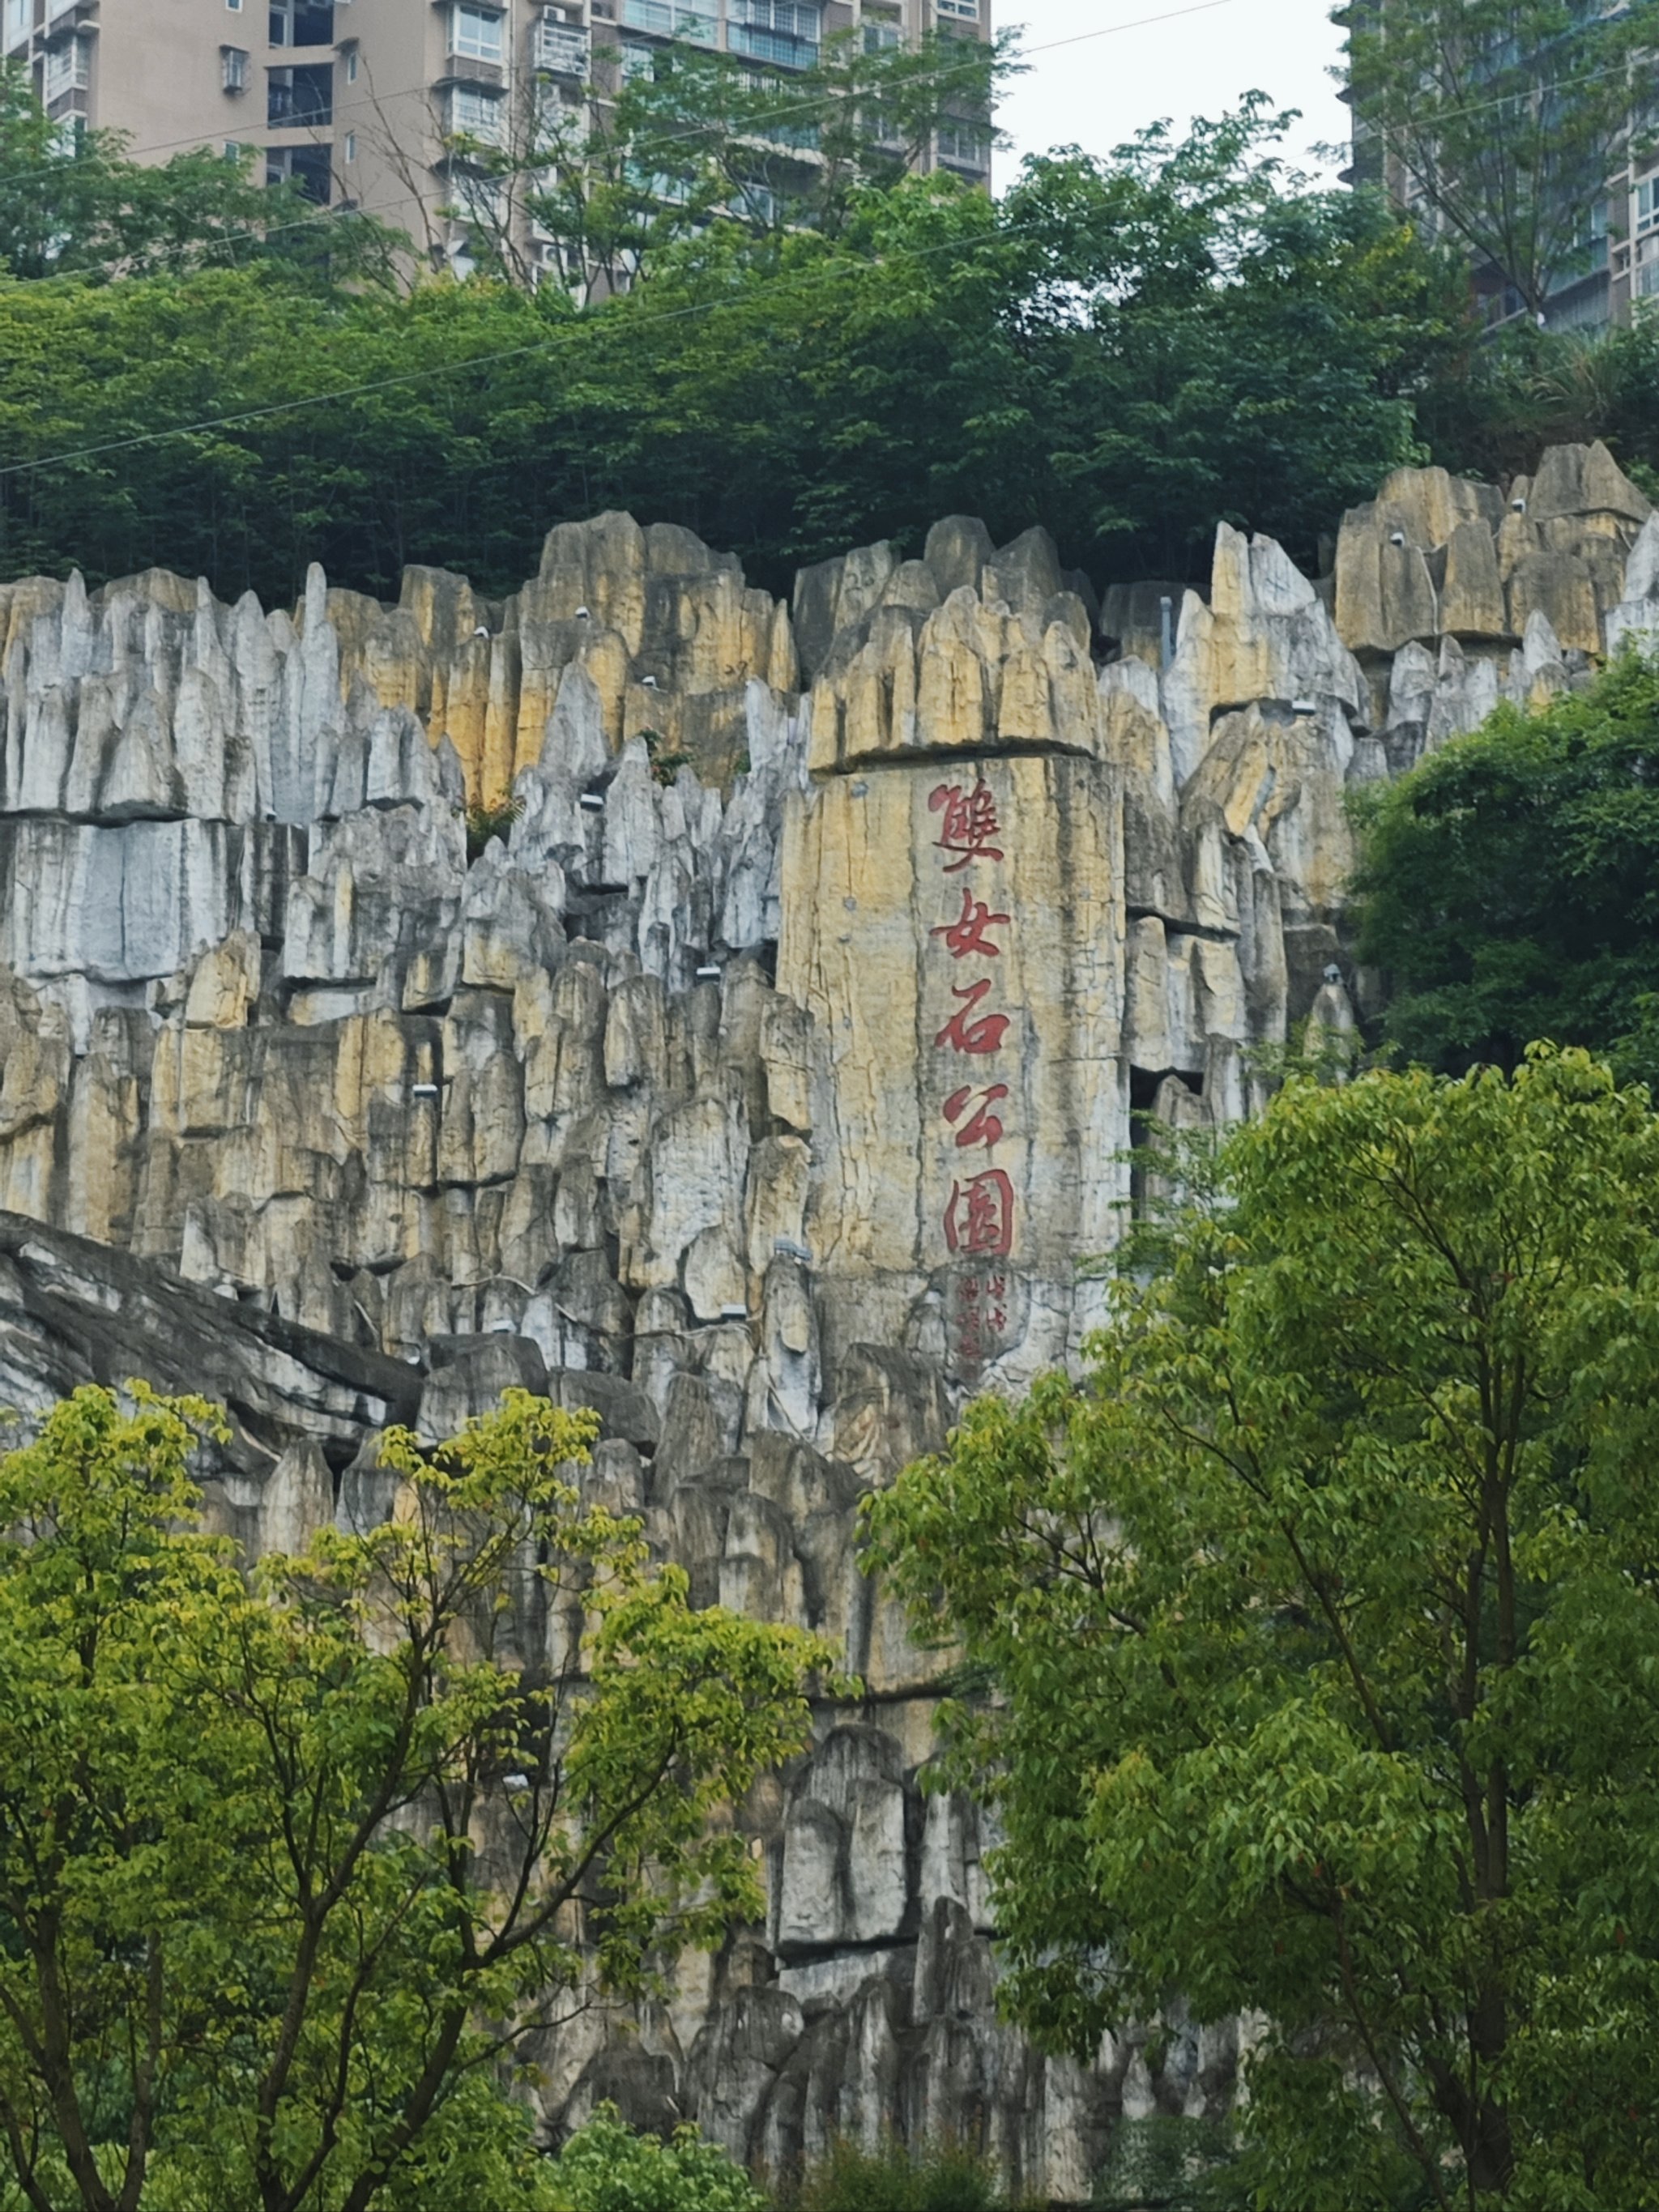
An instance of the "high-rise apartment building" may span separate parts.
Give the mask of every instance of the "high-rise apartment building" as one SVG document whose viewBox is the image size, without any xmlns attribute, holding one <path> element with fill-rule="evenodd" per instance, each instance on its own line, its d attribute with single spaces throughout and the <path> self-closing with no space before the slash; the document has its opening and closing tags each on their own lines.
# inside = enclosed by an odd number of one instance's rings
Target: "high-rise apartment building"
<svg viewBox="0 0 1659 2212">
<path fill-rule="evenodd" d="M 1614 147 L 1606 174 L 1590 169 L 1552 203 L 1553 214 L 1574 248 L 1564 255 L 1536 315 L 1551 330 L 1590 331 L 1629 321 L 1639 301 L 1659 299 L 1659 106 L 1640 88 L 1659 75 L 1659 61 L 1651 57 L 1632 63 L 1626 73 L 1637 96 L 1624 125 L 1613 131 Z M 1380 186 L 1426 233 L 1455 243 L 1456 237 L 1404 158 L 1387 149 L 1356 105 L 1349 181 Z M 1480 316 L 1488 327 L 1497 328 L 1528 312 L 1522 295 L 1501 267 L 1471 253 L 1472 282 Z M 1494 140 L 1532 126 L 1527 103 L 1507 96 L 1491 101 L 1488 126 Z M 1541 88 L 1548 82 L 1543 57 L 1519 54 L 1506 46 L 1492 63 L 1495 72 L 1528 64 Z M 1627 14 L 1626 0 L 1593 0 L 1589 17 L 1615 23 Z M 1387 24 L 1389 0 L 1359 0 L 1371 23 Z"/>
<path fill-rule="evenodd" d="M 0 46 L 9 59 L 28 66 L 50 116 L 121 131 L 136 159 L 159 161 L 183 148 L 208 145 L 256 155 L 269 178 L 292 177 L 319 204 L 354 205 L 406 231 L 434 261 L 467 266 L 470 240 L 454 143 L 496 143 L 529 93 L 580 106 L 587 87 L 616 82 L 674 40 L 743 58 L 762 82 L 812 66 L 826 38 L 853 32 L 870 46 L 918 43 L 927 30 L 988 40 L 992 0 L 0 0 Z M 917 161 L 989 184 L 989 130 L 968 117 L 942 127 Z"/>
</svg>

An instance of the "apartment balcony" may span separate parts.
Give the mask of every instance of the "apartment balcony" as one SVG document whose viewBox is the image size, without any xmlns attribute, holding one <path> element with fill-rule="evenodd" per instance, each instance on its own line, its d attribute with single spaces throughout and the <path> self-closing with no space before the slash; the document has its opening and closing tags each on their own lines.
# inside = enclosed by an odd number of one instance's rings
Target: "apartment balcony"
<svg viewBox="0 0 1659 2212">
<path fill-rule="evenodd" d="M 80 30 L 95 27 L 98 0 L 47 0 L 40 33 L 41 40 L 49 47 L 58 41 L 72 37 Z"/>
<path fill-rule="evenodd" d="M 505 144 L 507 116 L 504 101 L 487 93 L 468 86 L 453 86 L 444 95 L 441 111 L 445 138 L 462 143 L 448 147 L 438 166 L 465 168 L 471 161 L 468 147 L 494 148 Z"/>
<path fill-rule="evenodd" d="M 817 65 L 821 50 L 817 42 L 796 34 L 750 24 L 732 23 L 728 26 L 728 41 L 731 51 L 748 58 L 789 69 L 807 70 Z"/>
<path fill-rule="evenodd" d="M 267 126 L 272 128 L 319 128 L 331 125 L 333 100 L 333 66 L 331 63 L 270 69 L 267 82 Z"/>
<path fill-rule="evenodd" d="M 718 23 L 713 5 L 687 4 L 687 0 L 621 0 L 619 21 L 626 27 L 710 46 L 718 44 Z"/>
<path fill-rule="evenodd" d="M 508 75 L 504 65 L 468 55 L 452 52 L 445 58 L 439 80 L 440 85 L 472 85 L 486 90 L 499 91 L 506 88 Z"/>
<path fill-rule="evenodd" d="M 84 40 L 74 39 L 48 49 L 44 58 L 41 96 L 49 113 L 55 116 L 69 111 L 68 95 L 89 92 L 91 81 L 90 45 Z"/>
<path fill-rule="evenodd" d="M 590 73 L 591 51 L 588 31 L 545 16 L 538 23 L 533 51 L 533 66 L 550 75 L 585 80 Z"/>
</svg>

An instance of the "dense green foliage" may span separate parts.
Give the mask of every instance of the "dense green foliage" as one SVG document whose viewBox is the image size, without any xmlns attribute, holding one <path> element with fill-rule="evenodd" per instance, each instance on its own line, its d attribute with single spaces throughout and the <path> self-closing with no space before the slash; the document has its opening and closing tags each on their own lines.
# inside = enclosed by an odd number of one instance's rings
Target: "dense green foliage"
<svg viewBox="0 0 1659 2212">
<path fill-rule="evenodd" d="M 635 1994 L 681 1946 L 713 1943 L 762 1904 L 744 1840 L 715 1816 L 809 1735 L 808 1680 L 831 1656 L 817 1639 L 689 1606 L 684 1575 L 648 1570 L 637 1526 L 585 1506 L 564 1478 L 597 1425 L 520 1392 L 434 1455 L 397 1430 L 378 1441 L 389 1517 L 363 1534 L 324 1529 L 299 1559 L 266 1558 L 250 1588 L 225 1544 L 193 1531 L 192 1453 L 215 1409 L 135 1389 L 131 1409 L 89 1388 L 52 1412 L 37 1441 L 0 1462 L 0 2131 L 9 2179 L 35 2212 L 448 2212 L 535 2199 L 546 2172 L 532 2156 L 527 2113 L 507 2093 L 525 2040 L 590 2001 L 596 1983 Z M 572 1628 L 585 1609 L 599 1624 L 584 1650 Z"/>
<path fill-rule="evenodd" d="M 1659 665 L 1631 653 L 1613 665 L 1588 695 L 1563 697 L 1541 714 L 1502 708 L 1482 730 L 1426 757 L 1407 777 L 1371 791 L 1360 808 L 1360 957 L 1383 970 L 1389 987 L 1385 1035 L 1408 1056 L 1453 1073 L 1485 1060 L 1513 1069 L 1534 1037 L 1588 1046 L 1611 1057 L 1624 1075 L 1659 1085 Z"/>
<path fill-rule="evenodd" d="M 1109 163 L 1072 155 L 1039 162 L 998 203 L 944 176 L 854 189 L 838 230 L 765 236 L 723 222 L 663 254 L 650 281 L 626 297 L 580 313 L 552 286 L 532 297 L 506 283 L 434 283 L 401 298 L 298 283 L 272 264 L 91 285 L 67 279 L 0 285 L 0 574 L 81 567 L 94 580 L 159 562 L 282 601 L 316 557 L 336 580 L 393 597 L 405 562 L 441 562 L 500 590 L 531 574 L 547 526 L 611 506 L 688 525 L 783 589 L 796 563 L 887 535 L 914 549 L 941 513 L 982 512 L 1000 539 L 1047 521 L 1072 561 L 1106 575 L 1203 571 L 1218 516 L 1273 532 L 1310 563 L 1334 514 L 1417 451 L 1413 392 L 1456 343 L 1456 283 L 1368 197 L 1308 191 L 1275 166 L 1273 123 L 1255 111 L 1175 147 L 1157 137 Z"/>
<path fill-rule="evenodd" d="M 1588 220 L 1631 137 L 1631 70 L 1641 68 L 1659 33 L 1659 0 L 1622 0 L 1619 7 L 1586 6 L 1583 0 L 1352 0 L 1334 12 L 1346 27 L 1349 84 L 1356 116 L 1365 129 L 1362 160 L 1397 172 L 1389 179 L 1469 256 L 1498 314 L 1544 310 L 1553 292 L 1593 270 L 1597 246 Z"/>
<path fill-rule="evenodd" d="M 1659 2206 L 1659 1118 L 1583 1054 L 1539 1054 L 1514 1077 L 1369 1073 L 1340 1088 L 1294 1078 L 1261 1120 L 1236 1133 L 1171 1228 L 1163 1270 L 1119 1284 L 1115 1324 L 1094 1340 L 1088 1379 L 1048 1378 L 1021 1404 L 976 1403 L 945 1458 L 920 1464 L 866 1508 L 875 1559 L 895 1577 L 921 1632 L 965 1647 L 969 1698 L 950 1713 L 943 1775 L 988 1793 L 1006 1826 L 992 1871 L 1012 2012 L 1051 2043 L 1086 2055 L 1104 2027 L 1152 2015 L 1174 1988 L 1200 2021 L 1258 2015 L 1244 2114 L 1259 2205 L 1278 2212 L 1369 2212 L 1403 2203 L 1571 2212 Z"/>
<path fill-rule="evenodd" d="M 703 2140 L 696 2129 L 682 2129 L 666 2141 L 632 2130 L 619 2121 L 613 2107 L 604 2107 L 569 2140 L 538 2179 L 545 2196 L 545 2212 L 768 2212 L 768 2199 L 747 2174 L 719 2147 Z"/>
<path fill-rule="evenodd" d="M 1143 2119 L 1121 2118 L 1114 2130 L 1107 2165 L 1098 2179 L 1091 2201 L 1095 2212 L 1256 2212 L 1254 2195 L 1238 2157 L 1235 2130 L 1231 2124 L 1156 2114 Z"/>
<path fill-rule="evenodd" d="M 873 2151 L 842 2141 L 809 2170 L 798 2193 L 787 2199 L 791 2212 L 1003 2212 L 1007 2202 L 988 2163 L 963 2148 L 946 2146 L 909 2146 L 890 2141 Z"/>
<path fill-rule="evenodd" d="M 1456 471 L 1498 481 L 1533 471 L 1547 446 L 1605 441 L 1649 495 L 1659 500 L 1659 317 L 1642 313 L 1632 325 L 1589 337 L 1541 331 L 1524 324 L 1472 348 L 1424 393 L 1417 410 L 1422 435 L 1437 461 Z"/>
</svg>

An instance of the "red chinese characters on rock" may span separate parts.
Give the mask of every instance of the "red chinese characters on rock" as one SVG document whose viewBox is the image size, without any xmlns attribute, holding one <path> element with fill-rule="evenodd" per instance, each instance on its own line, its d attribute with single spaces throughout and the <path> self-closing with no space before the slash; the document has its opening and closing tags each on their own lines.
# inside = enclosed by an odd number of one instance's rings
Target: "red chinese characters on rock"
<svg viewBox="0 0 1659 2212">
<path fill-rule="evenodd" d="M 982 1171 L 954 1178 L 942 1222 L 946 1248 L 953 1261 L 1006 1261 L 1014 1250 L 1017 1195 L 1008 1173 L 988 1164 Z M 944 782 L 929 793 L 929 811 L 941 818 L 935 847 L 944 857 L 940 872 L 951 878 L 976 864 L 1001 864 L 1006 856 L 995 794 L 981 779 L 970 787 Z M 975 1367 L 995 1357 L 1008 1324 L 1008 1278 L 969 1267 L 956 1279 L 954 1347 L 963 1363 Z M 1014 1017 L 986 1006 L 995 988 L 992 974 L 951 988 L 957 1009 L 933 1037 L 935 1048 L 974 1059 L 989 1058 L 1005 1049 Z M 957 1153 L 980 1150 L 988 1154 L 1006 1137 L 1011 1087 L 1006 1082 L 981 1082 L 957 1087 L 943 1103 L 942 1115 Z M 930 930 L 931 939 L 941 942 L 953 963 L 1001 960 L 1014 918 L 965 884 L 961 886 L 961 911 Z"/>
<path fill-rule="evenodd" d="M 1004 1013 L 988 1014 L 974 1018 L 978 1006 L 994 988 L 988 977 L 970 986 L 952 989 L 952 996 L 964 1003 L 934 1037 L 935 1046 L 973 1056 L 985 1055 L 1001 1049 L 1012 1018 Z"/>
<path fill-rule="evenodd" d="M 1000 957 L 1002 948 L 992 941 L 987 933 L 992 927 L 1011 925 L 1012 916 L 1006 913 L 992 913 L 985 902 L 975 899 L 964 885 L 963 914 L 957 921 L 934 927 L 930 935 L 945 939 L 953 959 L 959 960 L 976 952 L 988 957 Z"/>
<path fill-rule="evenodd" d="M 1008 1325 L 1008 1278 L 1004 1274 L 966 1272 L 958 1279 L 957 1351 L 963 1359 L 976 1365 L 1000 1349 L 1000 1339 Z"/>
<path fill-rule="evenodd" d="M 977 859 L 1003 860 L 1005 853 L 991 842 L 1001 834 L 993 793 L 982 781 L 968 792 L 958 785 L 939 785 L 929 794 L 929 811 L 944 813 L 941 834 L 936 843 L 940 850 L 956 856 L 945 869 L 945 875 L 957 874 Z"/>
<path fill-rule="evenodd" d="M 962 1120 L 975 1094 L 972 1086 L 963 1086 L 946 1100 L 943 1110 L 945 1119 L 956 1128 L 955 1145 L 958 1150 L 970 1149 L 982 1143 L 988 1150 L 1000 1141 L 1005 1133 L 1004 1121 L 991 1110 L 1011 1095 L 1006 1085 L 998 1085 L 988 1087 L 981 1095 L 981 1103 L 967 1121 Z"/>
<path fill-rule="evenodd" d="M 1000 1170 L 990 1170 L 954 1185 L 944 1222 L 947 1245 L 952 1255 L 1007 1257 L 1012 1250 L 1014 1219 L 1014 1194 L 1009 1176 Z"/>
</svg>

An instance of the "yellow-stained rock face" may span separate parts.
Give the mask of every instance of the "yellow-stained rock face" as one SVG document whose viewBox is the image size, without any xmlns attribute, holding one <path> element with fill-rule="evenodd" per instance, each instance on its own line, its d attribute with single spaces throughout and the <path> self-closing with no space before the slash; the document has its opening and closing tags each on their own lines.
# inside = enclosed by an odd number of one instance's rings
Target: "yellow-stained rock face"
<svg viewBox="0 0 1659 2212">
<path fill-rule="evenodd" d="M 548 536 L 538 574 L 501 603 L 484 599 L 464 578 L 429 568 L 409 569 L 397 609 L 341 591 L 327 594 L 326 614 L 338 640 L 341 692 L 363 681 L 381 707 L 406 708 L 419 717 L 434 746 L 447 738 L 459 759 L 469 800 L 494 805 L 510 793 L 516 776 L 537 763 L 566 668 L 578 664 L 595 684 L 610 750 L 648 730 L 667 756 L 693 761 L 710 780 L 728 785 L 741 766 L 744 689 L 753 681 L 781 692 L 794 689 L 799 674 L 787 608 L 747 585 L 732 557 L 713 554 L 689 532 L 612 514 L 557 526 Z"/>
<path fill-rule="evenodd" d="M 802 2125 L 877 2135 L 927 2107 L 944 2133 L 984 2125 L 1017 2188 L 1079 2198 L 1121 2072 L 1051 2072 L 994 2021 L 981 1833 L 971 1806 L 919 1794 L 940 1665 L 859 1568 L 857 1496 L 943 1443 L 969 1389 L 1013 1389 L 1078 1353 L 1121 1215 L 1169 1185 L 1144 1132 L 1224 1127 L 1261 1103 L 1260 1048 L 1352 1032 L 1348 798 L 1510 703 L 1536 706 L 1585 685 L 1609 640 L 1659 637 L 1659 524 L 1605 454 L 1579 449 L 1499 494 L 1431 471 L 1401 473 L 1344 523 L 1333 575 L 1310 580 L 1272 542 L 1221 529 L 1207 590 L 1120 586 L 1102 609 L 1040 531 L 1000 548 L 970 519 L 938 524 L 919 560 L 880 544 L 805 572 L 787 611 L 684 531 L 609 515 L 553 531 L 539 574 L 503 602 L 439 569 L 410 570 L 395 609 L 311 579 L 292 615 L 154 574 L 88 594 L 78 579 L 0 586 L 0 1400 L 37 1411 L 63 1388 L 139 1373 L 225 1396 L 235 1433 L 209 1512 L 253 1548 L 390 1510 L 371 1437 L 390 1409 L 441 1436 L 520 1381 L 604 1417 L 585 1495 L 632 1516 L 695 1595 L 841 1638 L 871 1703 L 820 1713 L 814 1750 L 738 1815 L 770 1886 L 769 1917 L 678 1990 L 671 2094 L 746 2158 L 795 2158 Z M 599 2021 L 550 2053 L 542 2095 L 550 2127 L 617 2078 Z M 518 809 L 478 853 L 464 807 L 511 793 Z M 526 1654 L 580 1632 L 524 1610 Z"/>
<path fill-rule="evenodd" d="M 793 807 L 786 830 L 781 988 L 811 1013 L 822 1042 L 821 1093 L 814 1137 L 826 1165 L 811 1213 L 812 1240 L 826 1267 L 929 1277 L 951 1268 L 985 1275 L 1066 1273 L 1078 1257 L 1115 1241 L 1114 1156 L 1128 1137 L 1120 1054 L 1124 980 L 1123 821 L 1116 775 L 1103 763 L 1065 757 L 996 756 L 970 763 L 945 759 L 833 778 Z M 1004 1322 L 959 1333 L 954 1352 L 964 1365 L 1009 1348 L 1013 1292 L 985 1292 Z"/>
</svg>

